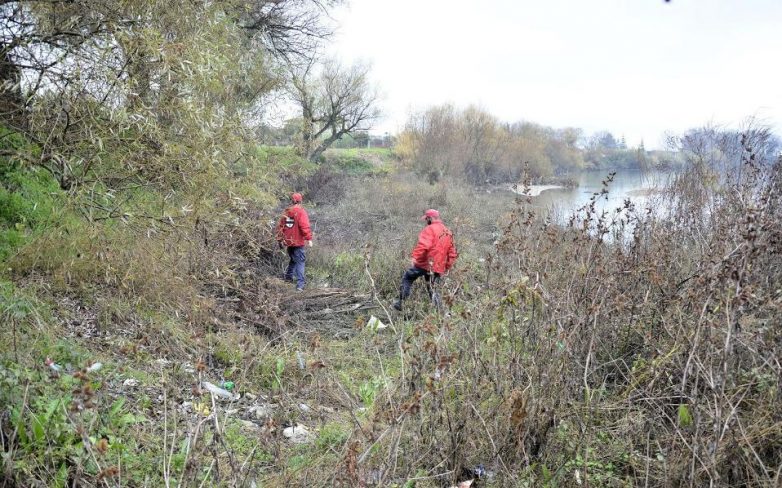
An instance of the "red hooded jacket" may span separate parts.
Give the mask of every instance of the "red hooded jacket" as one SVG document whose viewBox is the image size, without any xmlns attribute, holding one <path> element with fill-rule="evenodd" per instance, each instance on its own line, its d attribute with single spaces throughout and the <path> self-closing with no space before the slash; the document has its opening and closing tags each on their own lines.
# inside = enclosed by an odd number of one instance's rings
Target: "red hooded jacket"
<svg viewBox="0 0 782 488">
<path fill-rule="evenodd" d="M 456 248 L 454 244 L 452 232 L 439 220 L 435 220 L 421 231 L 418 238 L 418 242 L 412 252 L 411 256 L 416 267 L 435 273 L 442 274 L 448 271 L 454 264 L 458 256 Z"/>
<path fill-rule="evenodd" d="M 306 245 L 306 242 L 312 240 L 312 232 L 310 226 L 308 214 L 304 208 L 297 204 L 286 209 L 277 226 L 277 240 L 286 246 L 293 247 L 298 247 Z"/>
</svg>

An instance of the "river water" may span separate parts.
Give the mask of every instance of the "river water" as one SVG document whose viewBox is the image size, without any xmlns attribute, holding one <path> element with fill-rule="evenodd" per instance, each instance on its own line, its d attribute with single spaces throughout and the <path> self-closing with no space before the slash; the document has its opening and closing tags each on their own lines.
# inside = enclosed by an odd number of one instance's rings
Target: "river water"
<svg viewBox="0 0 782 488">
<path fill-rule="evenodd" d="M 533 206 L 539 208 L 542 214 L 549 214 L 556 222 L 565 223 L 574 212 L 588 203 L 595 193 L 600 193 L 606 181 L 607 194 L 598 197 L 596 207 L 598 211 L 606 210 L 610 211 L 623 206 L 626 199 L 630 199 L 639 210 L 652 205 L 659 211 L 658 195 L 672 176 L 671 173 L 648 171 L 618 170 L 612 181 L 607 181 L 610 170 L 586 171 L 572 176 L 578 181 L 579 186 L 575 188 L 554 187 L 550 185 L 532 186 L 529 190 Z M 522 193 L 523 189 L 519 188 L 515 193 Z"/>
</svg>

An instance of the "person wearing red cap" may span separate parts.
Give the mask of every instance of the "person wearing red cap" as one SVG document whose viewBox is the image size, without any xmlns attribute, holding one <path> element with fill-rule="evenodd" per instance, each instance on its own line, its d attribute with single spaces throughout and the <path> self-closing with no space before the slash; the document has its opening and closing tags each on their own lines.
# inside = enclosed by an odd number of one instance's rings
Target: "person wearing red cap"
<svg viewBox="0 0 782 488">
<path fill-rule="evenodd" d="M 402 311 L 402 302 L 409 297 L 413 282 L 423 276 L 426 281 L 428 292 L 437 309 L 441 308 L 440 297 L 434 290 L 433 286 L 439 282 L 441 276 L 449 271 L 457 259 L 458 255 L 454 242 L 452 232 L 441 222 L 439 212 L 434 209 L 428 209 L 421 218 L 426 221 L 426 225 L 419 235 L 417 243 L 411 254 L 411 261 L 412 267 L 403 274 L 399 297 L 392 305 L 397 310 Z"/>
<path fill-rule="evenodd" d="M 305 276 L 305 263 L 306 259 L 305 246 L 312 246 L 312 233 L 307 212 L 301 205 L 303 199 L 301 193 L 293 193 L 291 197 L 292 205 L 286 209 L 277 226 L 277 240 L 280 246 L 285 246 L 290 259 L 284 276 L 287 281 L 296 281 L 296 291 L 303 291 L 306 283 Z"/>
</svg>

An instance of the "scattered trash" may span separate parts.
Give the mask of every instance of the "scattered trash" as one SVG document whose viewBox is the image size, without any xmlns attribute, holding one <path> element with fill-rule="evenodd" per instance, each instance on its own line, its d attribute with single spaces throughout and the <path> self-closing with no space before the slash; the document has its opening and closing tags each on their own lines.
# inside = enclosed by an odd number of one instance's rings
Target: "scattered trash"
<svg viewBox="0 0 782 488">
<path fill-rule="evenodd" d="M 442 375 L 442 369 L 441 371 L 440 367 L 437 367 L 433 376 L 433 378 L 435 381 L 439 381 L 441 379 Z"/>
<path fill-rule="evenodd" d="M 473 471 L 475 475 L 479 478 L 481 478 L 487 475 L 487 473 L 485 469 L 483 464 L 479 464 L 479 465 L 475 467 Z"/>
<path fill-rule="evenodd" d="M 221 381 L 220 386 L 229 392 L 233 390 L 235 386 L 234 382 L 230 381 Z"/>
<path fill-rule="evenodd" d="M 574 473 L 575 475 L 575 479 L 577 484 L 581 486 L 582 482 L 580 470 L 576 469 Z"/>
<path fill-rule="evenodd" d="M 451 488 L 467 488 L 471 487 L 474 481 L 475 480 L 471 479 L 469 480 L 461 481 L 456 485 L 452 485 Z"/>
<path fill-rule="evenodd" d="M 296 444 L 303 444 L 311 442 L 313 440 L 314 436 L 304 425 L 300 424 L 296 424 L 295 426 L 288 427 L 283 430 L 283 436 L 290 440 L 292 442 Z"/>
<path fill-rule="evenodd" d="M 123 386 L 128 387 L 132 387 L 130 388 L 136 387 L 139 385 L 139 381 L 130 377 L 123 382 Z"/>
<path fill-rule="evenodd" d="M 387 328 L 388 326 L 378 319 L 376 316 L 372 315 L 368 321 L 366 326 L 370 329 L 370 330 L 375 331 L 381 330 Z"/>
<path fill-rule="evenodd" d="M 90 372 L 95 372 L 99 371 L 102 367 L 103 366 L 101 362 L 94 362 L 90 367 L 86 368 L 86 371 L 92 373 Z"/>
<path fill-rule="evenodd" d="M 311 411 L 311 408 L 307 405 L 304 403 L 300 403 L 298 406 L 298 407 L 301 411 L 306 413 Z"/>
<path fill-rule="evenodd" d="M 298 363 L 300 369 L 303 370 L 305 369 L 305 360 L 304 356 L 300 351 L 296 351 L 296 355 Z"/>
<path fill-rule="evenodd" d="M 51 358 L 47 357 L 45 361 L 45 365 L 49 367 L 50 369 L 56 373 L 59 373 L 63 371 L 63 367 L 55 363 L 54 362 Z"/>
<path fill-rule="evenodd" d="M 474 482 L 474 478 L 469 480 L 462 481 L 453 487 L 454 488 L 468 488 L 472 486 Z"/>
<path fill-rule="evenodd" d="M 254 394 L 249 392 L 245 392 L 245 397 L 251 401 L 253 401 L 257 399 L 258 398 L 257 395 Z"/>
<path fill-rule="evenodd" d="M 238 395 L 234 395 L 229 391 L 225 389 L 219 387 L 211 383 L 206 381 L 202 381 L 201 386 L 213 395 L 219 397 L 234 400 L 238 399 Z"/>
</svg>

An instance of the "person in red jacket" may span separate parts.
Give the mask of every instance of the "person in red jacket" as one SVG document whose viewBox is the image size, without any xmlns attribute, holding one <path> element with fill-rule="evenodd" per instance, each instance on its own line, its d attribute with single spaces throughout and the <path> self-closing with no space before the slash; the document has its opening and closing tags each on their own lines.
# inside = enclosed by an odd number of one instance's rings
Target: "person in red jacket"
<svg viewBox="0 0 782 488">
<path fill-rule="evenodd" d="M 426 280 L 428 292 L 437 309 L 441 308 L 440 298 L 433 288 L 440 280 L 441 276 L 449 271 L 457 259 L 458 255 L 454 242 L 452 233 L 442 222 L 438 211 L 434 209 L 428 209 L 421 218 L 426 221 L 426 225 L 419 235 L 417 243 L 411 254 L 412 267 L 403 274 L 399 297 L 392 305 L 397 310 L 402 310 L 402 302 L 409 297 L 413 282 L 423 276 Z"/>
<path fill-rule="evenodd" d="M 305 263 L 306 259 L 305 246 L 312 246 L 312 233 L 307 212 L 301 205 L 303 199 L 301 193 L 293 193 L 291 199 L 293 204 L 286 209 L 277 226 L 277 239 L 280 245 L 286 247 L 290 259 L 284 276 L 287 281 L 296 281 L 296 291 L 303 291 L 306 283 L 305 276 Z"/>
</svg>

